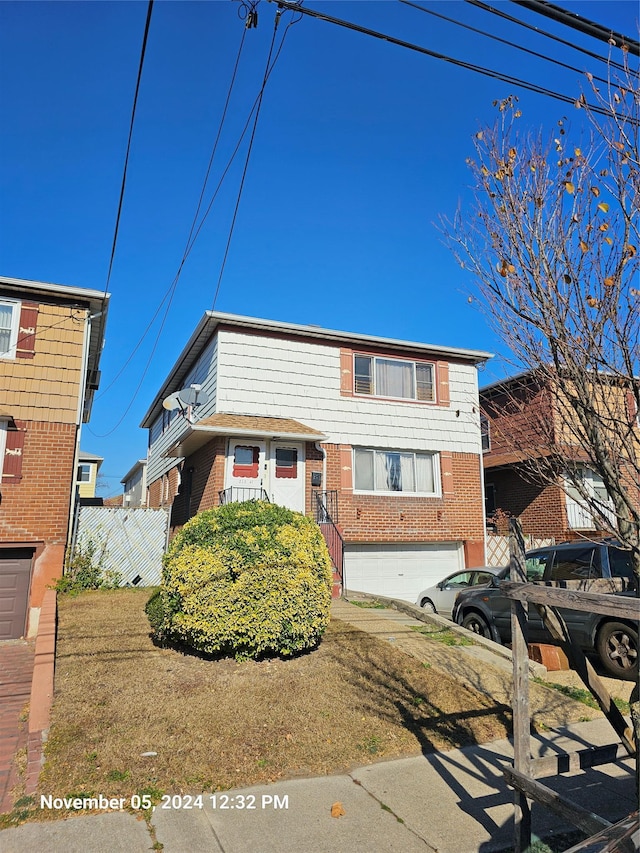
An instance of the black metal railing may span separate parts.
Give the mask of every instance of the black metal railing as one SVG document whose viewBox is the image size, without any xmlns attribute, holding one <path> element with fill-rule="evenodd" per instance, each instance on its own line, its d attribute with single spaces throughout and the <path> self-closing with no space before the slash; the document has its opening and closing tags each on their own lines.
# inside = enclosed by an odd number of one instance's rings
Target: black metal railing
<svg viewBox="0 0 640 853">
<path fill-rule="evenodd" d="M 267 493 L 263 488 L 257 487 L 229 487 L 218 493 L 220 505 L 236 502 L 244 502 L 253 500 L 255 501 L 260 500 L 269 502 L 269 497 Z"/>
<path fill-rule="evenodd" d="M 324 522 L 326 516 L 337 525 L 339 521 L 338 514 L 338 490 L 322 491 L 314 491 L 315 503 L 314 507 L 315 513 L 315 519 L 317 523 Z"/>
<path fill-rule="evenodd" d="M 337 492 L 325 492 L 315 491 L 314 495 L 315 507 L 315 519 L 321 531 L 327 545 L 328 551 L 341 587 L 344 591 L 344 540 L 327 506 L 328 502 L 337 514 Z M 330 496 L 329 501 L 326 496 Z"/>
</svg>

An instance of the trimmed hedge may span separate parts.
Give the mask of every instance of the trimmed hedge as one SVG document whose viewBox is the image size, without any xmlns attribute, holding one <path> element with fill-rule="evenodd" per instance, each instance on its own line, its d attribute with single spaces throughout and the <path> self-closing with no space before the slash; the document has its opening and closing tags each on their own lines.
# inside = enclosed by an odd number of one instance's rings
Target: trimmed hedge
<svg viewBox="0 0 640 853">
<path fill-rule="evenodd" d="M 239 660 L 275 654 L 289 656 L 316 646 L 328 624 L 332 580 L 331 563 L 321 531 L 312 520 L 285 508 L 264 502 L 252 501 L 230 504 L 203 512 L 190 520 L 174 538 L 164 558 L 163 581 L 159 596 L 150 600 L 147 610 L 154 633 L 158 639 L 186 645 L 205 653 L 225 655 L 232 654 Z"/>
</svg>

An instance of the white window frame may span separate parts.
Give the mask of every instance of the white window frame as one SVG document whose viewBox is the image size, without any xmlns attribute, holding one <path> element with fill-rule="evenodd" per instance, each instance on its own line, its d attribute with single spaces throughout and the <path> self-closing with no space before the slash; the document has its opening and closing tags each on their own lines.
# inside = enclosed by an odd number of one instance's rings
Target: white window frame
<svg viewBox="0 0 640 853">
<path fill-rule="evenodd" d="M 92 467 L 90 463 L 79 463 L 77 473 L 77 483 L 92 483 Z M 87 475 L 88 475 L 86 479 L 82 476 L 86 471 Z"/>
<path fill-rule="evenodd" d="M 579 495 L 574 495 L 570 493 L 573 488 L 569 476 L 565 478 L 565 508 L 567 515 L 567 525 L 570 530 L 593 530 L 599 527 L 597 516 Z M 598 474 L 586 465 L 581 465 L 576 467 L 583 481 L 585 489 L 590 497 L 597 498 L 597 492 L 603 484 Z M 615 511 L 610 497 L 607 501 L 609 505 L 608 510 L 603 499 L 601 513 L 609 518 L 612 526 L 615 522 Z"/>
<path fill-rule="evenodd" d="M 355 396 L 368 398 L 372 397 L 383 400 L 393 400 L 414 402 L 431 405 L 437 404 L 437 367 L 435 362 L 375 355 L 356 351 L 353 355 L 353 392 Z M 381 361 L 390 361 L 412 365 L 414 397 L 392 396 L 376 393 L 376 363 Z M 357 390 L 356 363 L 356 358 L 371 359 L 371 380 L 372 391 L 368 393 Z M 417 375 L 417 366 L 428 366 L 431 371 L 432 399 L 419 399 L 417 395 L 418 390 Z"/>
<path fill-rule="evenodd" d="M 15 300 L 0 298 L 0 306 L 10 306 L 12 310 L 9 349 L 5 352 L 0 352 L 0 359 L 15 359 L 16 355 L 20 318 L 20 309 L 21 303 Z"/>
<path fill-rule="evenodd" d="M 440 473 L 439 453 L 430 451 L 412 451 L 388 448 L 352 447 L 353 494 L 362 494 L 383 496 L 417 497 L 422 498 L 426 497 L 433 498 L 442 496 Z M 392 453 L 405 455 L 412 454 L 414 458 L 414 482 L 416 481 L 415 462 L 415 456 L 429 457 L 431 461 L 433 478 L 433 492 L 379 489 L 375 488 L 375 457 L 377 453 L 388 454 Z M 369 490 L 356 488 L 356 454 L 359 450 L 374 453 L 374 490 Z"/>
</svg>

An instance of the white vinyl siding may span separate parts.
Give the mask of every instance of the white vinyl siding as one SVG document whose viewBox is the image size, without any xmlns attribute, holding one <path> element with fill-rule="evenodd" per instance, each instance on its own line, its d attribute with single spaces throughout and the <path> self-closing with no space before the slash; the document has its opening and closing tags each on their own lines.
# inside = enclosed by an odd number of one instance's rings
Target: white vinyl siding
<svg viewBox="0 0 640 853">
<path fill-rule="evenodd" d="M 450 406 L 425 406 L 422 402 L 406 400 L 395 402 L 363 396 L 344 396 L 340 394 L 340 347 L 311 342 L 270 338 L 233 331 L 219 331 L 218 339 L 217 411 L 232 414 L 250 414 L 270 417 L 293 418 L 324 433 L 329 443 L 385 449 L 410 448 L 415 452 L 431 452 L 448 451 L 480 454 L 477 372 L 473 365 L 451 363 L 449 367 Z"/>
<path fill-rule="evenodd" d="M 184 416 L 178 411 L 169 412 L 163 409 L 151 426 L 150 433 L 147 473 L 147 483 L 151 484 L 177 464 L 179 460 L 173 457 L 165 457 L 164 453 L 176 442 L 187 426 Z M 218 350 L 216 336 L 206 346 L 195 364 L 186 376 L 180 388 L 185 388 L 193 384 L 200 384 L 207 397 L 207 403 L 197 407 L 196 416 L 198 420 L 208 417 L 216 412 L 217 364 Z"/>
</svg>

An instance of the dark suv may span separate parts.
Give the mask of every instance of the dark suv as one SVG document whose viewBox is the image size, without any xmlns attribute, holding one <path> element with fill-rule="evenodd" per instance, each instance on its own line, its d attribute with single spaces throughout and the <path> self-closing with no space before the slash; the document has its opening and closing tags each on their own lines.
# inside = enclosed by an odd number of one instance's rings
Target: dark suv
<svg viewBox="0 0 640 853">
<path fill-rule="evenodd" d="M 630 554 L 609 541 L 598 543 L 567 543 L 534 550 L 526 554 L 527 580 L 534 582 L 556 581 L 560 587 L 567 581 L 586 581 L 599 578 L 622 578 L 622 591 L 615 594 L 635 596 L 635 578 L 632 571 Z M 561 609 L 561 613 L 574 641 L 587 652 L 596 652 L 608 674 L 627 680 L 635 680 L 638 675 L 638 624 L 632 621 L 599 614 Z M 509 571 L 506 567 L 485 586 L 464 590 L 459 593 L 452 612 L 453 620 L 476 633 L 501 643 L 511 642 L 510 601 L 499 589 L 500 581 L 509 578 Z M 535 607 L 529 605 L 527 636 L 530 642 L 552 642 Z"/>
</svg>

